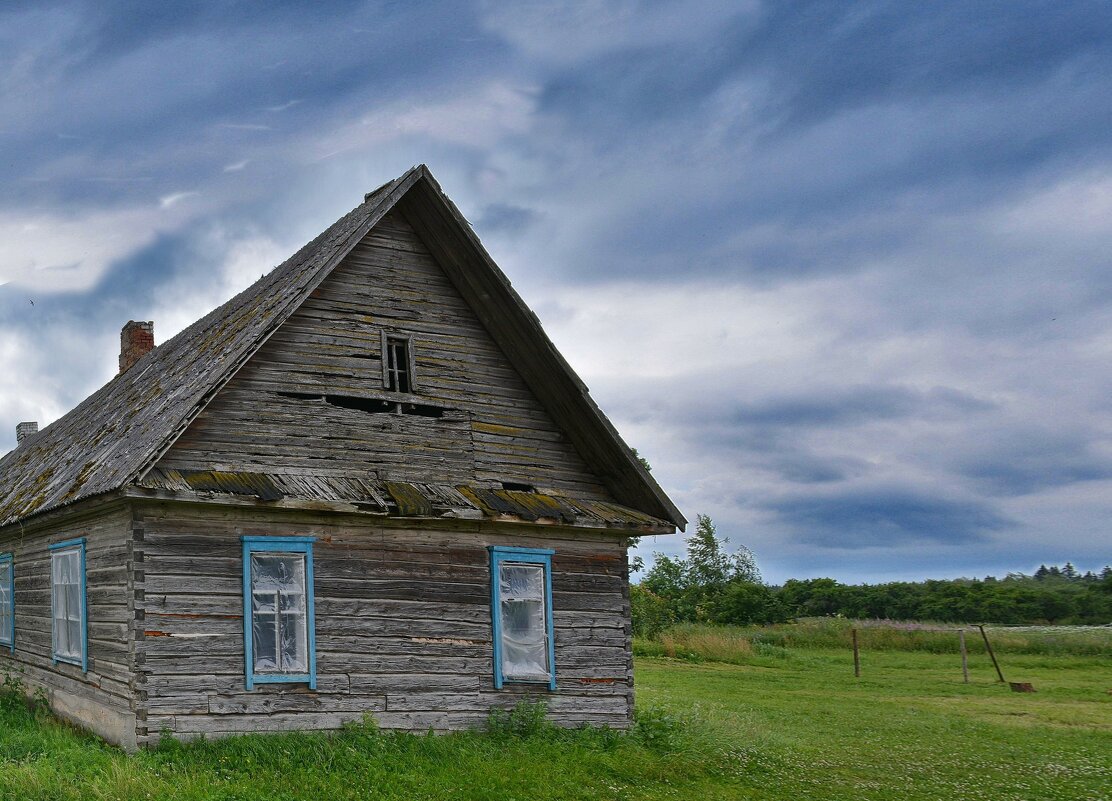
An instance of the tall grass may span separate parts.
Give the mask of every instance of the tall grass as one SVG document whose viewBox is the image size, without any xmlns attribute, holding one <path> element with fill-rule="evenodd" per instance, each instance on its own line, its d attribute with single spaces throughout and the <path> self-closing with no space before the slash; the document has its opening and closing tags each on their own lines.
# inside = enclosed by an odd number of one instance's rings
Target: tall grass
<svg viewBox="0 0 1112 801">
<path fill-rule="evenodd" d="M 851 647 L 851 630 L 857 628 L 859 645 L 863 650 L 912 651 L 947 654 L 960 652 L 958 629 L 964 627 L 967 650 L 973 654 L 985 653 L 985 647 L 977 627 L 934 623 L 912 623 L 877 620 L 858 621 L 830 618 L 805 618 L 793 623 L 746 627 L 687 624 L 676 625 L 653 638 L 637 638 L 634 642 L 634 654 L 743 664 L 771 657 L 785 657 L 794 649 L 847 649 Z M 985 627 L 996 653 L 1059 656 L 1112 656 L 1112 627 Z"/>
</svg>

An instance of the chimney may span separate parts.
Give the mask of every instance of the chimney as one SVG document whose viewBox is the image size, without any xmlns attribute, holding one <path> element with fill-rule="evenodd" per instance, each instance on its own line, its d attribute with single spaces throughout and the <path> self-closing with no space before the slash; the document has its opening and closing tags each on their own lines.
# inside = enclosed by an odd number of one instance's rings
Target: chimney
<svg viewBox="0 0 1112 801">
<path fill-rule="evenodd" d="M 131 367 L 141 358 L 154 348 L 153 321 L 129 321 L 123 328 L 121 332 L 121 349 L 119 361 L 119 370 L 121 374 Z"/>
<path fill-rule="evenodd" d="M 31 421 L 29 422 L 22 422 L 18 423 L 16 428 L 17 446 L 25 440 L 38 432 L 38 425 L 37 421 Z"/>
</svg>

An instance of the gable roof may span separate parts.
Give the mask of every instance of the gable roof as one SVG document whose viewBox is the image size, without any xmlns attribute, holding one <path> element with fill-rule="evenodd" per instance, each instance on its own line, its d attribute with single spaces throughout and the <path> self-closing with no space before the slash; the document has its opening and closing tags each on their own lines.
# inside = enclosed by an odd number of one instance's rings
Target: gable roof
<svg viewBox="0 0 1112 801">
<path fill-rule="evenodd" d="M 398 206 L 426 240 L 438 261 L 541 402 L 619 502 L 683 528 L 684 518 L 624 443 L 498 267 L 494 264 L 461 214 L 422 164 L 365 196 L 365 200 L 259 281 L 158 347 L 69 412 L 0 459 L 0 526 L 79 500 L 117 490 L 140 480 L 222 387 L 369 231 L 390 211 Z"/>
</svg>

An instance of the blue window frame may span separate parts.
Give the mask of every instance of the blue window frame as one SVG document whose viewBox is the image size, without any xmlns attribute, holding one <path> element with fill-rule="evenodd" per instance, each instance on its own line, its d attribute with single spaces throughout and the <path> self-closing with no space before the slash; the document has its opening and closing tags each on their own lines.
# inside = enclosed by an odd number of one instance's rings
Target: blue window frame
<svg viewBox="0 0 1112 801">
<path fill-rule="evenodd" d="M 52 663 L 62 662 L 79 666 L 85 673 L 88 669 L 88 617 L 86 583 L 86 540 L 82 538 L 62 542 L 49 546 L 51 561 L 52 629 Z"/>
<path fill-rule="evenodd" d="M 307 683 L 311 689 L 316 689 L 316 672 L 313 561 L 313 537 L 242 536 L 245 663 L 245 683 L 248 690 L 260 683 Z"/>
<path fill-rule="evenodd" d="M 551 581 L 551 557 L 554 550 L 516 547 L 490 546 L 489 550 L 491 559 L 491 601 L 493 628 L 494 687 L 499 689 L 508 683 L 532 683 L 547 684 L 550 689 L 556 690 Z"/>
<path fill-rule="evenodd" d="M 14 654 L 15 630 L 14 572 L 14 559 L 11 553 L 0 554 L 0 646 L 7 646 Z"/>
</svg>

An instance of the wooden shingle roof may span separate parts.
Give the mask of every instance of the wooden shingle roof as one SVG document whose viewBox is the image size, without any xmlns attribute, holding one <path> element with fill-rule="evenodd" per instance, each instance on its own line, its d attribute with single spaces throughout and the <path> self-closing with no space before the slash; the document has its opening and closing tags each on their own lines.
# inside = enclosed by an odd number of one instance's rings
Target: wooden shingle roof
<svg viewBox="0 0 1112 801">
<path fill-rule="evenodd" d="M 110 492 L 138 482 L 232 376 L 388 211 L 401 204 L 430 237 L 442 237 L 440 262 L 534 391 L 621 503 L 646 514 L 682 527 L 686 521 L 617 435 L 545 333 L 423 164 L 368 194 L 363 202 L 259 281 L 155 349 L 58 420 L 0 459 L 0 526 L 79 500 Z"/>
</svg>

